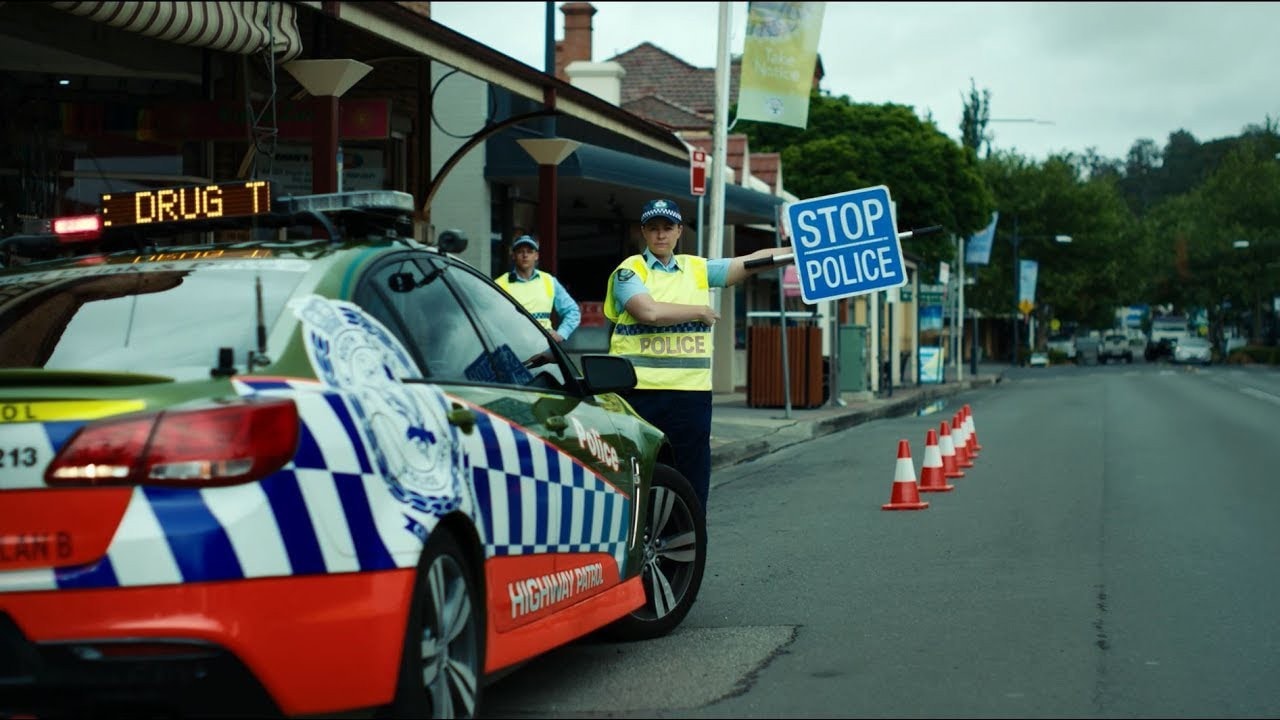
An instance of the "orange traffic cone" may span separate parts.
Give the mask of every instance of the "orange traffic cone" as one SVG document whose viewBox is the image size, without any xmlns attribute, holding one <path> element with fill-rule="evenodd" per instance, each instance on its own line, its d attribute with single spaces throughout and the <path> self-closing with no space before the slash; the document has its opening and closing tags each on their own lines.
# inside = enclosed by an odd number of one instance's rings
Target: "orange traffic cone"
<svg viewBox="0 0 1280 720">
<path fill-rule="evenodd" d="M 890 503 L 882 505 L 882 510 L 911 510 L 928 508 L 928 503 L 920 501 L 913 465 L 910 455 L 908 440 L 900 439 L 898 449 L 898 454 Z"/>
<path fill-rule="evenodd" d="M 949 424 L 944 421 L 940 423 L 939 443 L 945 478 L 957 478 L 964 477 L 965 473 L 957 467 L 955 448 L 951 435 Z"/>
<path fill-rule="evenodd" d="M 961 413 L 957 412 L 953 417 L 951 422 L 953 443 L 956 456 L 957 468 L 972 468 L 974 465 L 970 458 L 968 448 L 967 437 L 964 430 L 964 424 L 961 418 Z"/>
<path fill-rule="evenodd" d="M 920 492 L 941 492 L 953 490 L 955 486 L 946 482 L 941 452 L 939 447 L 936 432 L 932 429 L 928 429 L 926 439 L 926 444 L 919 488 Z"/>
<path fill-rule="evenodd" d="M 968 425 L 968 432 L 972 453 L 976 456 L 981 450 L 981 445 L 977 442 L 976 428 L 974 424 L 971 407 L 966 403 L 963 407 Z"/>
</svg>

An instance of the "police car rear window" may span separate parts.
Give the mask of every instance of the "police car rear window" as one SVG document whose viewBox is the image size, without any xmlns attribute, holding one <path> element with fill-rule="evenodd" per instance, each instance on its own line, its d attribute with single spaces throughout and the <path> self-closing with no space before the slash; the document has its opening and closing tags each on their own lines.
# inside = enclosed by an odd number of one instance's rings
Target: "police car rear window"
<svg viewBox="0 0 1280 720">
<path fill-rule="evenodd" d="M 232 347 L 236 363 L 241 363 L 256 346 L 260 296 L 262 321 L 269 332 L 309 265 L 301 260 L 261 260 L 187 261 L 98 265 L 0 276 L 0 368 L 31 368 L 146 373 L 182 379 L 208 378 L 220 347 Z"/>
</svg>

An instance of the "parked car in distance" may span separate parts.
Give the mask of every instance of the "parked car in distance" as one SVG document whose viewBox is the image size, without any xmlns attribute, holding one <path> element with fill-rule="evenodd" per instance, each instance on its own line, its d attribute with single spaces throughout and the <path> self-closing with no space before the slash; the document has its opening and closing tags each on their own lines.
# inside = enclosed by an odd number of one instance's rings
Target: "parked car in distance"
<svg viewBox="0 0 1280 720">
<path fill-rule="evenodd" d="M 1146 362 L 1154 362 L 1163 359 L 1172 360 L 1174 351 L 1178 343 L 1177 339 L 1165 337 L 1147 343 L 1144 355 Z"/>
<path fill-rule="evenodd" d="M 1128 337 L 1123 333 L 1109 333 L 1104 336 L 1099 347 L 1099 362 L 1104 364 L 1109 360 L 1122 360 L 1127 363 L 1132 363 L 1133 356 Z"/>
<path fill-rule="evenodd" d="M 1062 334 L 1060 335 L 1054 335 L 1049 337 L 1047 343 L 1048 350 L 1052 352 L 1058 352 L 1064 354 L 1069 361 L 1076 361 L 1077 351 L 1075 339 L 1070 335 Z"/>
<path fill-rule="evenodd" d="M 1030 354 L 1028 365 L 1031 367 L 1047 367 L 1049 364 L 1049 357 L 1047 353 L 1043 352 L 1034 352 Z"/>
<path fill-rule="evenodd" d="M 1177 343 L 1173 350 L 1172 360 L 1176 363 L 1209 365 L 1212 361 L 1212 345 L 1207 339 L 1197 336 L 1189 336 Z"/>
<path fill-rule="evenodd" d="M 1076 339 L 1075 343 L 1077 350 L 1076 362 L 1080 365 L 1095 365 L 1099 363 L 1100 339 L 1092 336 L 1081 336 Z"/>
</svg>

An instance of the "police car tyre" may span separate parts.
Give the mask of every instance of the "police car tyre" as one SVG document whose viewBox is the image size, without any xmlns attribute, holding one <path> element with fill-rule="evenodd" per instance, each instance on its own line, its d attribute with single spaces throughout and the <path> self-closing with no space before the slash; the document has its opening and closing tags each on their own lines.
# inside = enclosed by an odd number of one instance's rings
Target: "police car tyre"
<svg viewBox="0 0 1280 720">
<path fill-rule="evenodd" d="M 657 463 L 648 495 L 647 515 L 641 529 L 644 552 L 641 576 L 646 598 L 645 604 L 627 616 L 606 627 L 603 634 L 609 639 L 627 641 L 652 639 L 666 635 L 681 623 L 696 600 L 705 568 L 707 539 L 705 518 L 691 484 L 683 475 L 670 466 Z"/>
<path fill-rule="evenodd" d="M 481 697 L 484 650 L 483 602 L 461 546 L 446 527 L 437 527 L 432 533 L 420 560 L 410 609 L 395 698 L 386 715 L 397 718 L 477 718 Z"/>
</svg>

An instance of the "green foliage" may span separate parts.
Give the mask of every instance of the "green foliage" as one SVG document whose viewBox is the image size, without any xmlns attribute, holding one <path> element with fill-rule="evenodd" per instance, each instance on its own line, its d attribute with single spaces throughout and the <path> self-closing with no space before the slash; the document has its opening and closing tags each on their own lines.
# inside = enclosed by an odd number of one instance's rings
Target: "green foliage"
<svg viewBox="0 0 1280 720">
<path fill-rule="evenodd" d="M 1207 177 L 1189 192 L 1168 198 L 1155 206 L 1143 221 L 1148 228 L 1146 255 L 1151 259 L 1150 292 L 1151 301 L 1183 308 L 1206 307 L 1211 328 L 1217 329 L 1251 319 L 1255 336 L 1261 335 L 1259 303 L 1280 288 L 1280 202 L 1280 164 L 1275 160 L 1271 138 L 1247 135 L 1238 139 L 1220 161 L 1207 166 Z M 1248 244 L 1245 249 L 1233 246 L 1240 240 Z"/>
<path fill-rule="evenodd" d="M 1102 174 L 1086 179 L 1085 170 L 1072 156 L 1055 156 L 1040 164 L 1013 153 L 996 153 L 980 161 L 984 178 L 1000 202 L 1000 219 L 989 265 L 979 269 L 977 283 L 967 294 L 967 300 L 986 314 L 1008 314 L 1014 305 L 1013 239 L 1017 233 L 1020 259 L 1036 260 L 1040 265 L 1035 296 L 1037 317 L 1043 322 L 1055 317 L 1062 321 L 1097 328 L 1112 327 L 1115 306 L 1141 300 L 1134 290 L 1140 271 L 1134 239 L 1136 229 L 1113 175 Z M 1071 244 L 1054 242 L 1057 235 L 1071 236 Z"/>
</svg>

